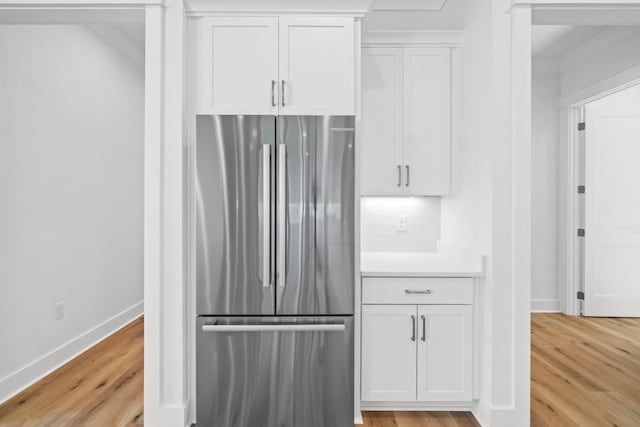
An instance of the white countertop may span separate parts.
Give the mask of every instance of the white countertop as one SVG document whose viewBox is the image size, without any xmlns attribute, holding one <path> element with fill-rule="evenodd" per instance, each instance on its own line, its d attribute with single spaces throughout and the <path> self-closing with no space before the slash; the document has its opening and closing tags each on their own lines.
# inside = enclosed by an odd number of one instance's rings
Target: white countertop
<svg viewBox="0 0 640 427">
<path fill-rule="evenodd" d="M 459 253 L 449 251 L 445 253 L 423 253 L 401 252 L 361 252 L 361 273 L 363 277 L 473 277 L 484 276 L 483 257 L 479 256 L 471 256 L 467 253 Z"/>
</svg>

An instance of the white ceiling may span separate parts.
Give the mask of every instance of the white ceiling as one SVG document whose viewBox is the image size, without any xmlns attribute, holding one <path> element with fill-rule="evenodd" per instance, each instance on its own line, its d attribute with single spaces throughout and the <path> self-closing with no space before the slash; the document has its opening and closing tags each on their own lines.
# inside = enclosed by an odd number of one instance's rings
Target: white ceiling
<svg viewBox="0 0 640 427">
<path fill-rule="evenodd" d="M 144 25 L 121 25 L 116 27 L 136 43 L 139 47 L 144 48 L 145 44 L 145 29 Z"/>
<path fill-rule="evenodd" d="M 601 26 L 586 26 L 564 25 L 534 25 L 532 28 L 532 56 L 538 58 L 558 58 L 562 56 L 573 48 L 581 44 L 591 38 L 608 27 Z"/>
<path fill-rule="evenodd" d="M 464 30 L 466 10 L 469 2 L 478 0 L 375 0 L 372 5 L 371 10 L 367 15 L 365 26 L 367 31 L 391 31 L 414 30 Z"/>
</svg>

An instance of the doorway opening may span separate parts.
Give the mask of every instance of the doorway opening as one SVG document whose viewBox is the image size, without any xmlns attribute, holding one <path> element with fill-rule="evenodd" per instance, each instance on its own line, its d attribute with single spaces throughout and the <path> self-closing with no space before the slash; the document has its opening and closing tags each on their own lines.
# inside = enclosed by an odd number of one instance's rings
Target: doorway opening
<svg viewBox="0 0 640 427">
<path fill-rule="evenodd" d="M 0 375 L 0 424 L 16 425 L 31 424 L 64 425 L 90 423 L 92 419 L 108 416 L 116 424 L 142 421 L 144 253 L 144 151 L 145 43 L 144 10 L 32 9 L 0 9 L 0 195 L 4 206 L 0 211 Z"/>
<path fill-rule="evenodd" d="M 640 304 L 640 279 L 640 245 L 634 243 L 640 232 L 640 194 L 635 187 L 640 180 L 638 169 L 632 162 L 640 153 L 640 141 L 635 130 L 640 131 L 640 56 L 636 48 L 640 40 L 640 26 L 631 25 L 624 12 L 602 14 L 598 20 L 592 13 L 546 16 L 542 13 L 535 15 L 532 31 L 532 235 L 531 418 L 531 426 L 616 424 L 633 425 L 640 423 L 636 392 L 639 386 L 640 320 L 633 310 Z M 582 411 L 572 411 L 578 404 Z"/>
</svg>

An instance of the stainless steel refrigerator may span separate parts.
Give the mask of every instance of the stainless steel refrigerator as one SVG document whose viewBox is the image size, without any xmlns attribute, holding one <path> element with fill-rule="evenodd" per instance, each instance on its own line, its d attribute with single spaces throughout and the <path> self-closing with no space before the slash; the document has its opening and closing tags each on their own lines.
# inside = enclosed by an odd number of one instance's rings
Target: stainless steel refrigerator
<svg viewBox="0 0 640 427">
<path fill-rule="evenodd" d="M 196 378 L 197 426 L 202 427 L 340 427 L 353 425 L 354 203 L 354 118 L 350 116 L 197 116 L 196 171 L 196 281 L 197 285 Z"/>
</svg>

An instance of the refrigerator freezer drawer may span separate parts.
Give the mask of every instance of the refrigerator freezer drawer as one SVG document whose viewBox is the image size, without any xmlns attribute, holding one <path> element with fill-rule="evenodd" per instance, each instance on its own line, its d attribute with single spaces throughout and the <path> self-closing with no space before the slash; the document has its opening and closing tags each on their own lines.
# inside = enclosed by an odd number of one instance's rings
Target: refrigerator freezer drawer
<svg viewBox="0 0 640 427">
<path fill-rule="evenodd" d="M 289 317 L 285 318 L 263 317 L 198 317 L 196 342 L 197 396 L 197 427 L 300 427 L 353 426 L 353 401 L 353 317 Z"/>
</svg>

